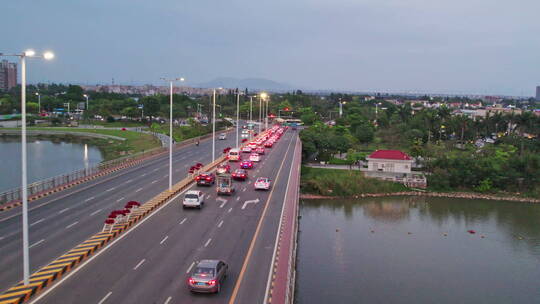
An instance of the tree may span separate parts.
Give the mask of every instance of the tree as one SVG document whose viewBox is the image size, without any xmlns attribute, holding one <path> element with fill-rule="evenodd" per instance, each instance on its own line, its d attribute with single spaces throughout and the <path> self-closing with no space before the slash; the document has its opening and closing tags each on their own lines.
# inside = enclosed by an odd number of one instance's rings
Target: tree
<svg viewBox="0 0 540 304">
<path fill-rule="evenodd" d="M 364 124 L 357 126 L 355 130 L 354 134 L 356 138 L 360 143 L 364 143 L 366 144 L 373 141 L 374 137 L 374 129 L 372 125 L 368 123 L 364 123 Z"/>
</svg>

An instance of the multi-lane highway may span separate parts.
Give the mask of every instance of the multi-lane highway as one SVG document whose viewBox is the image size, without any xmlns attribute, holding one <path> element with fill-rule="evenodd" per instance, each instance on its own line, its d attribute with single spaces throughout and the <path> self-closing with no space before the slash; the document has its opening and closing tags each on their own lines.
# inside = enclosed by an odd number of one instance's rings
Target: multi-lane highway
<svg viewBox="0 0 540 304">
<path fill-rule="evenodd" d="M 249 172 L 249 181 L 235 182 L 237 193 L 229 197 L 217 197 L 215 187 L 189 187 L 200 189 L 205 193 L 205 205 L 202 210 L 186 210 L 181 207 L 182 194 L 171 200 L 131 229 L 35 298 L 35 303 L 214 303 L 262 303 L 268 287 L 269 276 L 281 212 L 288 185 L 293 156 L 298 138 L 296 133 L 289 131 L 277 142 Z M 229 265 L 229 275 L 219 294 L 191 294 L 186 287 L 186 280 L 196 261 L 209 258 L 225 260 Z M 273 184 L 270 191 L 254 191 L 253 184 L 255 177 L 271 177 Z M 131 197 L 137 199 L 137 193 Z"/>
<path fill-rule="evenodd" d="M 168 153 L 129 168 L 119 171 L 32 202 L 29 205 L 30 254 L 31 268 L 31 273 L 47 264 L 101 229 L 105 218 L 111 210 L 122 208 L 127 201 L 132 200 L 144 202 L 166 189 L 168 185 Z M 22 280 L 22 240 L 21 207 L 0 213 L 0 290 L 4 290 Z M 188 169 L 196 162 L 207 163 L 211 162 L 211 140 L 202 141 L 199 146 L 191 145 L 179 148 L 173 152 L 173 183 L 186 177 Z M 216 155 L 220 155 L 223 148 L 235 145 L 235 139 L 233 134 L 229 134 L 228 139 L 216 141 Z"/>
</svg>

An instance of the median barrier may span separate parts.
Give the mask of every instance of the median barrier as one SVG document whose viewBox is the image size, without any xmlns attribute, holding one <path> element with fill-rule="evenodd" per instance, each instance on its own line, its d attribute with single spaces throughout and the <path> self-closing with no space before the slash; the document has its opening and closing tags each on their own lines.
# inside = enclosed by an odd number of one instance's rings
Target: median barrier
<svg viewBox="0 0 540 304">
<path fill-rule="evenodd" d="M 71 270 L 80 264 L 95 252 L 109 243 L 153 211 L 184 190 L 193 183 L 193 179 L 188 176 L 172 186 L 171 190 L 167 189 L 143 204 L 139 206 L 131 212 L 129 218 L 121 222 L 114 220 L 114 224 L 109 221 L 108 231 L 103 231 L 99 232 L 47 265 L 41 268 L 30 276 L 30 284 L 25 285 L 22 281 L 0 294 L 0 304 L 7 304 L 24 303 L 60 278 L 67 272 Z M 210 171 L 226 159 L 226 156 L 221 156 L 213 162 L 202 167 L 203 171 Z M 107 226 L 107 220 L 114 218 L 109 218 L 104 222 Z"/>
</svg>

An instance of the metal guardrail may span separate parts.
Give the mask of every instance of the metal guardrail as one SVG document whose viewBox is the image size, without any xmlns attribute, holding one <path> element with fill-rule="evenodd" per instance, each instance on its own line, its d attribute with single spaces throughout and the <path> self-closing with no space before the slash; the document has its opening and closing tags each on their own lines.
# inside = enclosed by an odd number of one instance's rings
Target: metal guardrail
<svg viewBox="0 0 540 304">
<path fill-rule="evenodd" d="M 39 193 L 65 185 L 84 178 L 118 166 L 124 163 L 147 157 L 168 151 L 168 148 L 164 147 L 158 147 L 147 151 L 144 151 L 131 155 L 104 162 L 92 167 L 78 170 L 73 172 L 60 175 L 42 180 L 29 184 L 27 188 L 29 198 Z M 0 193 L 0 205 L 11 202 L 14 202 L 22 200 L 22 188 L 18 187 Z M 174 149 L 178 149 L 182 147 L 210 137 L 213 135 L 211 134 L 207 134 L 205 135 L 185 140 L 174 145 Z"/>
</svg>

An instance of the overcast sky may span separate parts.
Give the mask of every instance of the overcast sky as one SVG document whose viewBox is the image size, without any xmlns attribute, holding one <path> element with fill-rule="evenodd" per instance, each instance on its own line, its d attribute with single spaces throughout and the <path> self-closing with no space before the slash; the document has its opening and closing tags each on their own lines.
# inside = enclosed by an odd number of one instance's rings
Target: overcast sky
<svg viewBox="0 0 540 304">
<path fill-rule="evenodd" d="M 265 78 L 307 89 L 341 89 L 365 91 L 408 91 L 521 95 L 533 96 L 535 85 L 540 85 L 540 0 L 532 0 L 223 0 L 5 0 L 1 2 L 0 35 L 0 52 L 15 52 L 31 47 L 37 50 L 50 49 L 57 53 L 54 62 L 44 63 L 33 60 L 29 65 L 30 82 L 45 81 L 69 83 L 110 83 L 113 77 L 117 83 L 159 83 L 159 77 L 184 76 L 192 83 L 205 82 L 217 77 Z"/>
</svg>

